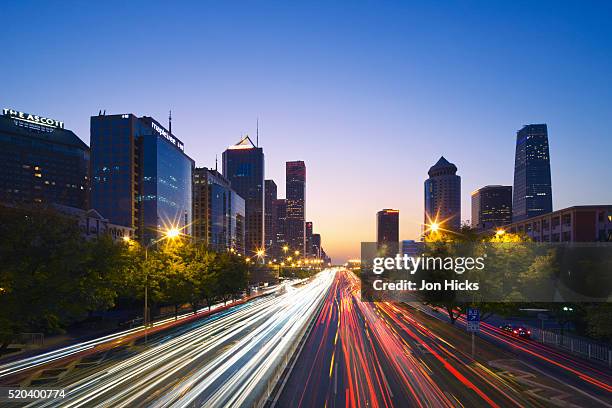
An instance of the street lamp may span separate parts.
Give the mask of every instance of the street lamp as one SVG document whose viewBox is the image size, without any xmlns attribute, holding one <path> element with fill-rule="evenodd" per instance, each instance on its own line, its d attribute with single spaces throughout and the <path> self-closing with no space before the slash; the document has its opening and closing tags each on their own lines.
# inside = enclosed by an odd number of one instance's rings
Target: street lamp
<svg viewBox="0 0 612 408">
<path fill-rule="evenodd" d="M 147 342 L 148 309 L 148 270 L 145 265 L 148 260 L 148 251 L 150 247 L 156 244 L 164 239 L 168 239 L 173 240 L 180 236 L 180 230 L 175 227 L 171 227 L 165 231 L 163 236 L 156 240 L 152 240 L 147 244 L 143 246 L 145 251 L 145 263 L 143 266 L 145 277 L 144 305 L 143 320 L 145 340 L 145 346 Z"/>
<path fill-rule="evenodd" d="M 500 237 L 506 233 L 506 231 L 504 229 L 500 228 L 501 229 L 497 229 L 496 234 L 497 237 Z"/>
</svg>

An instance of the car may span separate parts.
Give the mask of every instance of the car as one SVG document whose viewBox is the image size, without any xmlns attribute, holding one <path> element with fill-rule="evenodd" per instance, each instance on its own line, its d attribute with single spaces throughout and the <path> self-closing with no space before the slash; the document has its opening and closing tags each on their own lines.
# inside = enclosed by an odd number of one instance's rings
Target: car
<svg viewBox="0 0 612 408">
<path fill-rule="evenodd" d="M 524 339 L 530 339 L 531 331 L 526 329 L 526 328 L 521 327 L 517 327 L 517 328 L 513 330 L 513 335 L 517 336 Z"/>
<path fill-rule="evenodd" d="M 498 327 L 510 335 L 515 337 L 519 337 L 525 339 L 530 339 L 531 333 L 531 331 L 523 327 L 514 327 L 510 324 L 505 324 Z"/>
</svg>

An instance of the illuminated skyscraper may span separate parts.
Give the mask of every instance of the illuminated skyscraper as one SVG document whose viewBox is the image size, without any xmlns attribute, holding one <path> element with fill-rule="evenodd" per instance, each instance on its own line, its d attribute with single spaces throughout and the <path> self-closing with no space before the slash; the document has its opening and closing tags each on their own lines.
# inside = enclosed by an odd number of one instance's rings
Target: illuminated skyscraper
<svg viewBox="0 0 612 408">
<path fill-rule="evenodd" d="M 132 114 L 101 115 L 91 117 L 91 207 L 97 210 L 112 223 L 135 228 L 138 238 L 147 242 L 160 236 L 165 228 L 176 227 L 186 234 L 191 234 L 192 190 L 192 173 L 194 161 L 184 153 L 183 143 L 153 118 L 144 116 L 139 118 Z"/>
<path fill-rule="evenodd" d="M 393 209 L 383 209 L 377 213 L 377 243 L 379 247 L 383 245 L 393 245 L 395 248 L 399 242 L 399 210 Z"/>
<path fill-rule="evenodd" d="M 232 187 L 245 201 L 245 251 L 248 256 L 252 255 L 264 247 L 264 156 L 263 149 L 255 146 L 249 137 L 245 136 L 236 144 L 227 148 L 223 155 L 223 174 L 230 182 Z"/>
<path fill-rule="evenodd" d="M 513 222 L 552 212 L 552 195 L 550 161 L 547 128 L 547 124 L 534 124 L 525 126 L 517 132 L 514 177 L 512 215 Z"/>
<path fill-rule="evenodd" d="M 424 223 L 428 225 L 435 221 L 443 224 L 441 228 L 459 230 L 461 223 L 461 180 L 460 176 L 456 175 L 457 167 L 453 164 L 449 162 L 442 156 L 435 165 L 430 168 L 428 172 L 429 178 L 424 182 L 425 192 L 425 212 Z"/>
<path fill-rule="evenodd" d="M 512 186 L 491 185 L 483 187 L 473 192 L 471 196 L 472 204 L 471 213 L 471 221 L 472 227 L 480 231 L 502 226 L 512 222 Z"/>
<path fill-rule="evenodd" d="M 273 247 L 273 256 L 279 258 L 285 255 L 282 249 L 287 243 L 285 231 L 286 229 L 285 225 L 286 223 L 287 207 L 285 199 L 276 199 L 273 205 L 274 213 L 273 213 L 275 229 L 275 239 Z"/>
<path fill-rule="evenodd" d="M 275 210 L 274 206 L 277 199 L 277 186 L 274 180 L 265 180 L 265 215 L 264 219 L 265 229 L 265 245 L 266 251 L 274 251 L 276 232 L 276 225 Z"/>
<path fill-rule="evenodd" d="M 205 243 L 209 249 L 220 252 L 232 249 L 240 253 L 244 253 L 244 239 L 245 205 L 244 199 L 232 189 L 228 180 L 216 170 L 203 168 L 195 168 L 193 178 L 193 236 L 195 240 Z"/>
<path fill-rule="evenodd" d="M 35 203 L 63 205 L 88 210 L 87 199 L 89 185 L 88 172 L 90 151 L 86 144 L 73 132 L 64 128 L 64 122 L 33 114 L 26 113 L 6 108 L 0 117 L 0 201 L 12 204 L 30 204 Z"/>
<path fill-rule="evenodd" d="M 306 247 L 305 256 L 312 256 L 313 251 L 312 248 L 313 225 L 313 222 L 309 221 L 310 222 L 305 222 L 305 245 Z"/>
<path fill-rule="evenodd" d="M 291 161 L 286 163 L 286 201 L 287 209 L 285 225 L 286 240 L 291 250 L 298 250 L 304 255 L 306 251 L 305 240 L 305 205 L 306 183 L 306 169 L 304 161 Z"/>
</svg>

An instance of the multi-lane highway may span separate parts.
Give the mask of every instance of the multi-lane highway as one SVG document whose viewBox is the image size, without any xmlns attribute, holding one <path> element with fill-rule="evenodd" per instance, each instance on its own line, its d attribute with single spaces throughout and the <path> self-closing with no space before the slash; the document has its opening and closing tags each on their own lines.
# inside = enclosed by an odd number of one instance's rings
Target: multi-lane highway
<svg viewBox="0 0 612 408">
<path fill-rule="evenodd" d="M 272 405 L 280 407 L 359 406 L 377 407 L 434 406 L 535 406 L 611 406 L 610 370 L 595 368 L 584 362 L 533 342 L 508 337 L 495 328 L 485 325 L 485 334 L 476 341 L 477 354 L 475 360 L 471 356 L 470 336 L 460 327 L 454 327 L 438 318 L 406 305 L 385 303 L 368 303 L 360 301 L 358 280 L 351 272 L 338 273 L 315 325 L 292 369 L 289 373 Z"/>
<path fill-rule="evenodd" d="M 61 368 L 71 367 L 65 375 L 47 384 L 47 387 L 66 389 L 66 398 L 32 402 L 29 406 L 54 406 L 75 407 L 79 406 L 124 407 L 144 406 L 159 407 L 208 406 L 214 407 L 237 406 L 253 406 L 274 387 L 278 369 L 282 368 L 288 351 L 299 341 L 305 328 L 316 312 L 333 279 L 333 273 L 327 270 L 309 282 L 298 286 L 285 285 L 272 295 L 262 297 L 194 322 L 150 336 L 146 347 L 139 340 L 113 351 L 107 359 L 94 355 L 75 361 L 69 358 L 61 361 Z M 21 375 L 21 366 L 17 363 L 14 374 L 8 367 L 0 367 L 4 375 L 0 380 L 10 384 L 11 375 Z M 40 370 L 58 371 L 58 366 L 50 368 L 36 367 Z M 93 360 L 96 364 L 86 365 Z"/>
<path fill-rule="evenodd" d="M 358 277 L 346 270 L 327 270 L 308 282 L 281 285 L 275 292 L 196 318 L 185 316 L 183 323 L 169 326 L 170 322 L 161 322 L 151 331 L 146 346 L 140 329 L 116 334 L 0 366 L 0 385 L 35 386 L 66 389 L 66 396 L 62 399 L 29 402 L 29 406 L 158 407 L 220 407 L 265 405 L 279 407 L 496 407 L 521 406 L 612 407 L 612 374 L 606 367 L 596 366 L 537 342 L 509 336 L 497 328 L 484 323 L 476 342 L 476 354 L 472 358 L 470 337 L 464 329 L 465 322 L 461 317 L 455 325 L 448 324 L 443 314 L 419 304 L 368 303 L 360 301 Z"/>
</svg>

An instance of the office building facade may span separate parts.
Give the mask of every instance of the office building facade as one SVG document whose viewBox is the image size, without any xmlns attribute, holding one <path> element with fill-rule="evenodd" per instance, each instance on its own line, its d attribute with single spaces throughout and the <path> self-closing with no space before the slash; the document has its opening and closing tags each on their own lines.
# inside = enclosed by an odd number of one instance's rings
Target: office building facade
<svg viewBox="0 0 612 408">
<path fill-rule="evenodd" d="M 273 256 L 277 257 L 282 257 L 284 254 L 283 247 L 288 246 L 285 233 L 286 227 L 287 204 L 285 199 L 278 199 L 274 201 L 273 207 L 274 211 L 275 239 L 273 247 Z"/>
<path fill-rule="evenodd" d="M 552 212 L 552 193 L 548 133 L 546 124 L 533 124 L 525 126 L 517 132 L 513 193 L 512 215 L 513 222 Z"/>
<path fill-rule="evenodd" d="M 63 122 L 37 115 L 4 108 L 0 117 L 0 201 L 13 205 L 28 204 L 56 204 L 88 210 L 88 194 L 89 184 L 88 175 L 90 151 L 86 144 L 72 131 L 65 129 Z"/>
<path fill-rule="evenodd" d="M 312 256 L 313 251 L 312 250 L 312 245 L 313 227 L 313 223 L 310 221 L 306 222 L 305 223 L 305 256 L 308 257 Z"/>
<path fill-rule="evenodd" d="M 255 146 L 249 137 L 245 136 L 236 144 L 225 150 L 223 154 L 223 175 L 229 180 L 232 187 L 245 201 L 245 253 L 249 256 L 253 255 L 259 250 L 264 249 L 265 230 L 264 217 L 264 177 L 264 156 L 263 149 Z"/>
<path fill-rule="evenodd" d="M 612 242 L 612 205 L 594 205 L 592 206 L 576 206 L 533 217 L 522 221 L 514 222 L 504 227 L 507 232 L 526 235 L 536 242 Z"/>
<path fill-rule="evenodd" d="M 286 216 L 285 227 L 286 241 L 292 251 L 297 250 L 304 254 L 306 251 L 305 224 L 306 184 L 306 167 L 304 161 L 290 161 L 286 163 Z"/>
<path fill-rule="evenodd" d="M 382 246 L 391 246 L 389 245 L 397 246 L 399 242 L 399 210 L 393 209 L 383 209 L 377 213 L 376 225 L 377 231 L 377 243 L 379 248 Z"/>
<path fill-rule="evenodd" d="M 471 224 L 474 229 L 481 231 L 491 229 L 512 223 L 512 186 L 491 185 L 483 187 L 475 191 L 471 195 Z"/>
<path fill-rule="evenodd" d="M 312 247 L 311 245 L 312 251 L 312 256 L 316 258 L 321 258 L 321 235 L 315 232 L 312 236 Z"/>
<path fill-rule="evenodd" d="M 194 169 L 193 180 L 193 222 L 192 229 L 195 240 L 206 244 L 209 249 L 218 252 L 230 250 L 244 255 L 244 244 L 245 204 L 244 199 L 237 194 L 231 187 L 229 181 L 218 171 L 203 167 Z"/>
<path fill-rule="evenodd" d="M 272 180 L 265 180 L 265 199 L 264 208 L 265 218 L 264 216 L 265 245 L 266 253 L 271 254 L 275 252 L 276 220 L 274 215 L 275 211 L 274 205 L 277 199 L 277 184 Z"/>
<path fill-rule="evenodd" d="M 434 222 L 441 224 L 441 228 L 452 230 L 459 230 L 461 223 L 461 178 L 456 174 L 457 168 L 455 165 L 449 162 L 442 156 L 435 165 L 430 168 L 428 172 L 429 178 L 424 182 L 425 196 L 425 213 L 424 222 L 426 227 Z"/>
<path fill-rule="evenodd" d="M 191 235 L 192 206 L 192 172 L 195 162 L 184 153 L 184 144 L 152 117 L 138 117 L 132 114 L 105 115 L 91 116 L 91 205 L 107 218 L 111 223 L 135 228 L 137 237 L 143 244 L 159 238 L 167 228 L 179 228 L 182 233 Z"/>
</svg>

